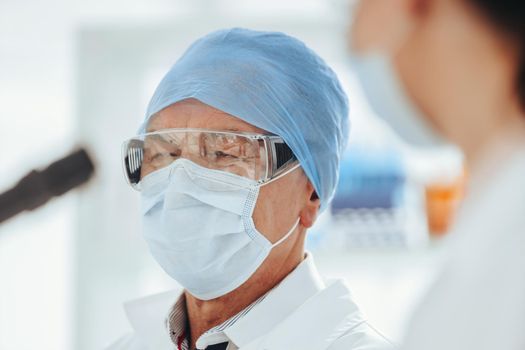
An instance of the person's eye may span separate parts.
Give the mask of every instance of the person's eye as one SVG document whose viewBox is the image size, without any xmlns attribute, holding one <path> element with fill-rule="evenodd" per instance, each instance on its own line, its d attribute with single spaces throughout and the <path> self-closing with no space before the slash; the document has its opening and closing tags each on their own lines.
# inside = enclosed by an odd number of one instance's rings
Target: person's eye
<svg viewBox="0 0 525 350">
<path fill-rule="evenodd" d="M 216 151 L 215 154 L 216 157 L 219 158 L 226 158 L 237 159 L 238 157 L 232 154 L 226 153 L 222 151 Z"/>
<path fill-rule="evenodd" d="M 169 158 L 177 158 L 180 156 L 180 152 L 159 152 L 154 154 L 149 158 L 152 162 L 156 161 L 160 161 Z"/>
<path fill-rule="evenodd" d="M 177 158 L 180 157 L 182 152 L 179 150 L 173 150 L 169 152 L 169 156 L 173 158 Z"/>
</svg>

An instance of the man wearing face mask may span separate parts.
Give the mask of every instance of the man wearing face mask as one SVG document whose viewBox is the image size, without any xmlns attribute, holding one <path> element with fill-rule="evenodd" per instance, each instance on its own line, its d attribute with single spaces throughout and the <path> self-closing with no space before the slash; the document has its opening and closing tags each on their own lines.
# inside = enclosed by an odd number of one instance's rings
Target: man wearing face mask
<svg viewBox="0 0 525 350">
<path fill-rule="evenodd" d="M 409 142 L 417 146 L 433 146 L 453 142 L 463 148 L 471 174 L 468 194 L 455 227 L 447 240 L 449 258 L 435 283 L 415 314 L 405 342 L 405 349 L 416 350 L 495 350 L 525 350 L 525 112 L 525 6 L 522 1 L 506 0 L 362 0 L 355 9 L 355 17 L 349 37 L 352 62 L 369 100 L 379 116 L 387 120 L 394 129 Z"/>
<path fill-rule="evenodd" d="M 349 290 L 342 281 L 324 281 L 317 273 L 312 255 L 304 250 L 306 230 L 313 225 L 320 210 L 324 210 L 332 198 L 338 177 L 339 159 L 347 144 L 349 129 L 347 99 L 333 71 L 314 53 L 299 41 L 283 34 L 236 29 L 211 33 L 194 43 L 163 78 L 149 104 L 146 119 L 137 136 L 124 143 L 123 156 L 127 178 L 132 187 L 141 192 L 144 237 L 153 256 L 164 270 L 184 287 L 184 291 L 176 291 L 128 303 L 126 309 L 134 333 L 119 340 L 111 349 L 273 349 L 312 349 L 376 350 L 390 344 L 366 322 L 352 299 Z"/>
</svg>

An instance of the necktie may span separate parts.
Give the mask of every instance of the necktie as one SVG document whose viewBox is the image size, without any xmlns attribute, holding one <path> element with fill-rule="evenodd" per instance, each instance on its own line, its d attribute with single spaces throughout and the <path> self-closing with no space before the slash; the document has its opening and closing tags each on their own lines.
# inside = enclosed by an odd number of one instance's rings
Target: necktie
<svg viewBox="0 0 525 350">
<path fill-rule="evenodd" d="M 228 342 L 223 342 L 225 343 L 221 343 L 208 346 L 205 350 L 226 350 L 228 345 Z"/>
</svg>

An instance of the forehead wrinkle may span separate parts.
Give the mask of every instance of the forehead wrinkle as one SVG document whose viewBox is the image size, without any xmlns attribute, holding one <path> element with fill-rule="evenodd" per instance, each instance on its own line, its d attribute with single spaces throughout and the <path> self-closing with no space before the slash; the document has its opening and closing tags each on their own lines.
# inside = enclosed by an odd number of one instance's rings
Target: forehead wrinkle
<svg viewBox="0 0 525 350">
<path fill-rule="evenodd" d="M 192 102 L 188 103 L 177 103 L 162 110 L 151 117 L 146 129 L 147 132 L 152 132 L 164 129 L 173 128 L 203 128 L 221 131 L 242 132 L 250 132 L 264 134 L 269 134 L 266 131 L 256 127 L 236 117 L 217 109 L 201 103 Z"/>
</svg>

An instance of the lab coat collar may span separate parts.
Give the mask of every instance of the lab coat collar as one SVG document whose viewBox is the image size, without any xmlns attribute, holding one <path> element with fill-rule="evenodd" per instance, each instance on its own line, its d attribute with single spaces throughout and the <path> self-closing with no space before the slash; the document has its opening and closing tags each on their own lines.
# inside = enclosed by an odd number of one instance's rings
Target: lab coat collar
<svg viewBox="0 0 525 350">
<path fill-rule="evenodd" d="M 323 290 L 313 297 L 309 299 L 288 317 L 276 325 L 272 331 L 241 348 L 245 350 L 266 349 L 279 350 L 298 349 L 307 349 L 324 350 L 330 347 L 332 343 L 339 339 L 356 327 L 365 322 L 357 306 L 352 300 L 349 290 L 342 280 L 337 280 L 330 284 Z"/>
<path fill-rule="evenodd" d="M 246 315 L 224 331 L 226 335 L 237 347 L 248 350 L 259 348 L 260 344 L 272 350 L 297 348 L 325 350 L 329 343 L 360 323 L 364 322 L 345 284 L 338 280 L 326 286 L 316 268 L 311 254 L 307 253 L 305 260 Z M 174 346 L 168 333 L 166 322 L 170 309 L 184 291 L 179 289 L 127 302 L 124 307 L 128 318 L 137 336 L 142 343 L 155 350 L 172 350 Z"/>
<path fill-rule="evenodd" d="M 263 348 L 274 349 L 289 349 L 293 348 L 314 349 L 325 349 L 329 343 L 355 325 L 364 322 L 355 304 L 351 299 L 349 289 L 340 281 L 336 281 L 326 287 L 315 266 L 312 255 L 308 253 L 306 259 L 256 306 L 247 315 L 225 330 L 225 335 L 241 349 Z"/>
<path fill-rule="evenodd" d="M 296 309 L 307 300 L 324 288 L 324 284 L 315 267 L 313 258 L 311 253 L 307 253 L 305 259 L 286 277 L 272 290 L 268 294 L 260 303 L 241 319 L 224 331 L 228 338 L 232 340 L 238 347 L 242 347 L 250 341 L 262 335 L 267 333 L 279 322 L 283 320 L 287 317 Z"/>
</svg>

